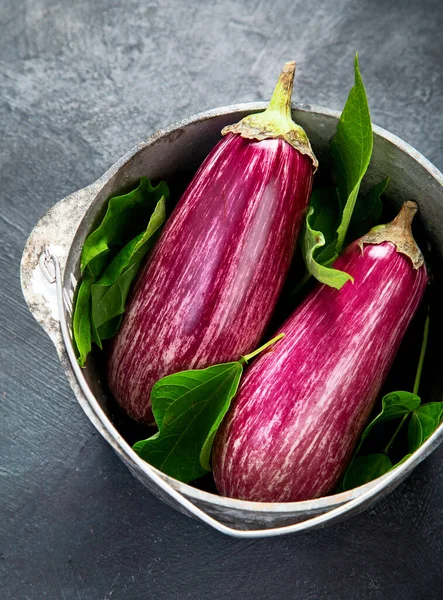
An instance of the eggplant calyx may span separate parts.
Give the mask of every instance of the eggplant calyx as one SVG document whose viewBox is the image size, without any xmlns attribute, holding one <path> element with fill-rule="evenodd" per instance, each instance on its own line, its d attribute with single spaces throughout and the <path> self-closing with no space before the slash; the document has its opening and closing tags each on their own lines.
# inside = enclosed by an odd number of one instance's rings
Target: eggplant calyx
<svg viewBox="0 0 443 600">
<path fill-rule="evenodd" d="M 303 128 L 293 122 L 291 114 L 291 100 L 296 63 L 292 61 L 285 63 L 267 109 L 261 113 L 249 115 L 237 123 L 226 127 L 221 131 L 222 135 L 229 133 L 239 134 L 242 138 L 259 140 L 282 138 L 299 152 L 308 156 L 312 161 L 314 169 L 318 169 L 318 162 L 312 149 L 307 135 Z"/>
<path fill-rule="evenodd" d="M 419 269 L 424 263 L 424 258 L 413 236 L 411 227 L 413 219 L 418 209 L 417 203 L 413 201 L 406 201 L 402 206 L 397 216 L 388 224 L 376 226 L 360 239 L 358 243 L 363 251 L 363 244 L 380 244 L 384 242 L 390 242 L 395 245 L 398 252 L 408 256 L 412 263 L 414 269 Z"/>
</svg>

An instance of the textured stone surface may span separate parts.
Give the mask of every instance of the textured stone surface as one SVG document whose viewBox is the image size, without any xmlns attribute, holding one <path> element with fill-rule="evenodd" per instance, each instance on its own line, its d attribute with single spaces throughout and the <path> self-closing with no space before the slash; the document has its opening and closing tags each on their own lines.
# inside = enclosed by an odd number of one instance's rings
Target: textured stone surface
<svg viewBox="0 0 443 600">
<path fill-rule="evenodd" d="M 341 109 L 353 79 L 352 59 L 358 48 L 374 121 L 413 144 L 442 170 L 443 166 L 443 73 L 441 69 L 443 8 L 440 0 L 391 1 L 313 0 L 308 3 L 297 0 L 218 0 L 212 5 L 201 0 L 142 2 L 138 0 L 2 0 L 0 7 L 0 271 L 0 400 L 1 505 L 0 534 L 0 596 L 6 599 L 146 599 L 299 598 L 304 600 L 357 599 L 433 600 L 441 597 L 443 452 L 437 451 L 395 492 L 369 512 L 329 529 L 294 537 L 247 542 L 229 539 L 170 510 L 142 488 L 94 431 L 67 386 L 53 348 L 26 309 L 19 287 L 19 261 L 27 234 L 43 212 L 63 196 L 91 182 L 130 147 L 156 129 L 194 112 L 235 102 L 267 99 L 282 61 L 295 57 L 299 65 L 295 99 Z"/>
</svg>

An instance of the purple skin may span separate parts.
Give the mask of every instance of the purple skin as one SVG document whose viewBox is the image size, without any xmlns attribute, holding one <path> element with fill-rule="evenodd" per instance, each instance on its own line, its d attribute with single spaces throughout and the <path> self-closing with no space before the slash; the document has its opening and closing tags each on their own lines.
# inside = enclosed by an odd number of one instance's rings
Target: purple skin
<svg viewBox="0 0 443 600">
<path fill-rule="evenodd" d="M 122 325 L 111 346 L 107 373 L 110 390 L 120 404 L 132 418 L 145 423 L 153 423 L 150 401 L 150 389 L 158 379 L 174 372 L 236 360 L 256 347 L 270 318 L 289 267 L 302 219 L 310 197 L 314 167 L 310 157 L 297 151 L 283 139 L 249 140 L 230 132 L 222 139 L 205 160 L 179 202 L 149 260 L 138 279 L 127 308 Z"/>
<path fill-rule="evenodd" d="M 347 282 L 340 291 L 319 284 L 280 329 L 286 335 L 271 351 L 259 357 L 247 371 L 233 405 L 216 437 L 213 453 L 213 466 L 216 485 L 221 495 L 245 500 L 265 502 L 284 502 L 305 500 L 320 497 L 331 491 L 340 479 L 370 414 L 406 330 L 423 296 L 428 281 L 424 265 L 416 270 L 407 256 L 400 254 L 391 242 L 364 246 L 363 253 L 354 241 L 333 266 L 354 276 L 355 283 Z"/>
</svg>

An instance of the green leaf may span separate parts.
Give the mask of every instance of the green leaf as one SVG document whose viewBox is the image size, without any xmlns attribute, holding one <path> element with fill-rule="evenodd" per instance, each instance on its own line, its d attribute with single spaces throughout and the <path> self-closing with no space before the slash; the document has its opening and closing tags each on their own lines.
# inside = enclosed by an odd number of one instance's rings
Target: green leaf
<svg viewBox="0 0 443 600">
<path fill-rule="evenodd" d="M 303 239 L 303 254 L 307 270 L 311 274 L 319 281 L 340 290 L 347 281 L 353 281 L 353 278 L 348 274 L 339 270 L 328 267 L 321 264 L 314 258 L 317 250 L 325 245 L 325 238 L 322 232 L 313 229 L 310 222 L 311 217 L 314 213 L 314 208 L 310 207 L 306 218 L 305 227 L 305 231 Z"/>
<path fill-rule="evenodd" d="M 443 415 L 443 402 L 431 402 L 423 405 L 414 410 L 408 427 L 408 440 L 409 452 L 412 453 L 422 445 L 432 434 L 439 427 L 442 415 Z"/>
<path fill-rule="evenodd" d="M 228 409 L 231 401 L 237 390 L 244 366 L 239 362 L 231 362 L 210 367 L 206 369 L 185 371 L 164 377 L 154 385 L 151 395 L 153 412 L 159 431 L 152 437 L 136 443 L 133 447 L 139 456 L 163 472 L 183 482 L 190 482 L 210 471 L 209 457 L 213 439 L 216 431 Z"/>
<path fill-rule="evenodd" d="M 102 340 L 112 338 L 116 333 L 120 325 L 130 287 L 145 256 L 156 240 L 159 229 L 165 220 L 165 201 L 169 195 L 167 184 L 163 181 L 154 187 L 146 177 L 142 177 L 138 186 L 127 194 L 113 197 L 109 200 L 106 212 L 100 224 L 87 238 L 82 249 L 81 264 L 83 279 L 74 303 L 73 330 L 74 340 L 78 350 L 80 365 L 84 367 L 87 355 L 91 350 L 93 341 L 102 349 Z"/>
<path fill-rule="evenodd" d="M 388 470 L 392 467 L 392 463 L 384 446 L 385 442 L 385 436 L 381 435 L 386 424 L 396 420 L 400 421 L 420 406 L 421 399 L 415 394 L 405 391 L 391 392 L 382 398 L 382 410 L 368 425 L 363 432 L 353 457 L 346 470 L 345 474 L 339 487 L 340 491 L 344 491 L 356 487 L 355 481 L 360 485 L 377 477 L 387 471 L 380 472 L 388 464 L 387 459 L 391 463 Z M 369 441 L 373 442 L 384 451 L 368 454 L 361 453 L 362 447 Z M 367 478 L 372 473 L 380 473 L 369 479 Z M 360 476 L 359 472 L 360 467 L 363 472 Z M 374 465 L 370 466 L 373 459 Z M 389 446 L 393 442 L 389 442 Z"/>
<path fill-rule="evenodd" d="M 404 415 L 408 414 L 420 406 L 421 401 L 419 396 L 407 391 L 398 391 L 396 392 L 392 392 L 384 396 L 382 400 L 382 410 L 366 428 L 361 437 L 360 447 L 362 443 L 368 436 L 374 427 L 377 425 L 389 422 L 393 420 L 402 418 Z"/>
<path fill-rule="evenodd" d="M 381 195 L 385 192 L 389 182 L 389 178 L 386 178 L 371 188 L 367 194 L 363 197 L 359 196 L 355 205 L 346 239 L 347 243 L 359 238 L 366 234 L 375 226 L 379 224 L 382 218 L 383 208 L 381 200 Z"/>
<path fill-rule="evenodd" d="M 156 234 L 166 220 L 165 199 L 163 196 L 157 204 L 145 231 L 134 238 L 115 256 L 97 282 L 92 285 L 92 319 L 101 339 L 107 339 L 114 336 L 120 323 L 118 317 L 124 313 L 126 300 L 133 281 L 145 256 L 154 243 Z"/>
<path fill-rule="evenodd" d="M 365 174 L 371 159 L 373 143 L 372 127 L 366 93 L 359 70 L 358 55 L 355 56 L 355 83 L 351 90 L 337 127 L 337 131 L 331 143 L 331 149 L 337 181 L 340 202 L 343 212 L 340 224 L 337 230 L 338 239 L 337 244 L 337 252 L 340 253 L 343 247 L 362 179 Z"/>
<path fill-rule="evenodd" d="M 352 460 L 347 469 L 339 487 L 339 491 L 344 491 L 365 483 L 380 476 L 392 468 L 401 464 L 411 456 L 430 436 L 439 427 L 443 413 L 443 402 L 434 402 L 421 405 L 420 397 L 412 393 L 401 391 L 388 394 L 382 400 L 382 411 L 366 428 L 361 437 L 359 444 Z M 383 440 L 383 425 L 396 420 L 400 422 L 398 426 L 383 452 L 379 452 L 368 454 L 359 454 L 365 441 L 372 437 L 372 446 L 379 440 Z M 408 427 L 408 452 L 403 455 L 401 459 L 393 463 L 389 455 L 389 449 L 400 428 L 406 424 L 408 415 L 411 415 Z"/>
<path fill-rule="evenodd" d="M 404 391 L 398 391 L 396 392 L 392 392 L 384 396 L 382 400 L 382 410 L 369 424 L 364 431 L 361 437 L 356 452 L 357 454 L 358 452 L 369 435 L 375 427 L 402 418 L 410 413 L 416 408 L 420 406 L 421 400 L 419 396 L 410 392 Z"/>
<path fill-rule="evenodd" d="M 336 187 L 330 187 L 326 188 L 320 188 L 313 191 L 310 200 L 310 207 L 314 208 L 314 213 L 311 219 L 311 224 L 313 228 L 322 232 L 328 243 L 332 242 L 336 237 L 336 230 L 340 221 L 340 213 L 339 206 L 338 191 Z"/>
<path fill-rule="evenodd" d="M 329 188 L 314 191 L 306 221 L 303 239 L 303 254 L 308 273 L 321 282 L 339 290 L 347 281 L 352 280 L 350 275 L 329 267 L 342 251 L 355 206 L 361 213 L 354 218 L 354 226 L 359 226 L 366 230 L 367 220 L 375 219 L 377 215 L 379 196 L 385 188 L 381 191 L 377 188 L 363 199 L 357 202 L 361 182 L 371 159 L 373 141 L 371 120 L 365 91 L 359 70 L 358 55 L 355 56 L 355 84 L 351 90 L 337 127 L 337 131 L 331 143 L 331 151 L 338 188 Z"/>
<path fill-rule="evenodd" d="M 336 249 L 337 239 L 337 235 L 336 230 L 340 221 L 340 215 L 338 194 L 338 190 L 334 187 L 322 188 L 313 191 L 310 201 L 310 206 L 313 210 L 309 220 L 311 229 L 322 233 L 325 240 L 325 245 L 315 251 L 314 256 L 317 263 L 328 267 L 337 257 Z"/>
<path fill-rule="evenodd" d="M 102 349 L 102 345 L 100 336 L 99 332 L 95 326 L 92 316 L 90 318 L 91 327 L 92 341 L 101 349 Z M 91 295 L 92 293 L 92 285 L 91 287 Z"/>
<path fill-rule="evenodd" d="M 404 457 L 393 466 L 397 467 L 403 463 L 429 438 L 440 425 L 443 414 L 443 402 L 424 403 L 412 412 L 409 422 L 407 435 L 408 439 L 408 448 L 409 452 L 403 456 Z"/>
<path fill-rule="evenodd" d="M 98 335 L 100 340 L 104 340 L 111 339 L 115 336 L 120 327 L 122 321 L 123 315 L 118 315 L 118 316 L 108 321 L 101 326 L 98 331 Z"/>
<path fill-rule="evenodd" d="M 81 263 L 81 269 L 83 274 L 87 266 L 90 273 L 96 278 L 100 276 L 107 263 L 109 253 L 113 250 L 121 248 L 127 244 L 132 238 L 144 228 L 156 204 L 163 197 L 167 199 L 169 195 L 167 184 L 163 181 L 154 187 L 146 177 L 142 177 L 138 186 L 132 191 L 127 194 L 113 197 L 109 200 L 105 215 L 99 226 L 88 236 L 82 248 Z"/>
<path fill-rule="evenodd" d="M 341 491 L 344 491 L 358 487 L 383 475 L 389 471 L 393 466 L 391 461 L 387 454 L 381 452 L 357 457 L 353 460 L 346 472 L 343 481 Z"/>
<path fill-rule="evenodd" d="M 248 354 L 241 357 L 239 361 L 215 365 L 205 369 L 184 371 L 164 377 L 155 384 L 151 393 L 152 410 L 159 430 L 154 436 L 136 443 L 133 447 L 140 457 L 170 476 L 187 483 L 211 471 L 210 457 L 213 443 L 217 431 L 237 391 L 243 370 L 243 366 L 259 354 L 267 350 L 285 336 L 281 333 Z"/>
<path fill-rule="evenodd" d="M 199 458 L 201 467 L 206 471 L 212 471 L 211 460 L 211 453 L 214 440 L 217 432 L 228 409 L 229 409 L 230 403 L 238 388 L 239 382 L 238 382 L 228 402 L 218 414 L 215 419 L 213 423 L 205 441 L 202 447 Z M 239 379 L 239 381 L 241 377 L 241 373 Z"/>
<path fill-rule="evenodd" d="M 73 335 L 75 344 L 79 355 L 78 359 L 80 366 L 84 367 L 87 356 L 91 350 L 92 344 L 91 311 L 90 303 L 91 295 L 91 286 L 92 282 L 90 278 L 85 278 L 80 285 L 74 305 L 73 318 Z"/>
</svg>

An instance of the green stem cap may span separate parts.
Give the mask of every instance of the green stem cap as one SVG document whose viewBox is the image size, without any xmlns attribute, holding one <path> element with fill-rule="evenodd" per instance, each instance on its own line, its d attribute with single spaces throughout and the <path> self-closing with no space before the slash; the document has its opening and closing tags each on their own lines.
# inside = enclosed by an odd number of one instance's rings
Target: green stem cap
<svg viewBox="0 0 443 600">
<path fill-rule="evenodd" d="M 292 120 L 291 111 L 291 100 L 296 64 L 293 60 L 285 64 L 281 73 L 267 109 L 261 113 L 249 115 L 236 124 L 225 127 L 222 131 L 222 135 L 229 133 L 238 134 L 245 138 L 259 140 L 282 138 L 299 152 L 307 155 L 311 158 L 314 169 L 318 169 L 318 162 L 313 152 L 308 138 L 304 130 Z"/>
<path fill-rule="evenodd" d="M 359 240 L 359 247 L 363 250 L 363 244 L 380 244 L 384 242 L 391 242 L 396 246 L 397 252 L 404 254 L 409 257 L 413 265 L 414 269 L 419 269 L 424 263 L 424 258 L 412 234 L 412 221 L 418 209 L 417 204 L 413 201 L 406 201 L 402 206 L 400 211 L 393 221 L 387 224 L 374 227 L 371 231 Z"/>
</svg>

